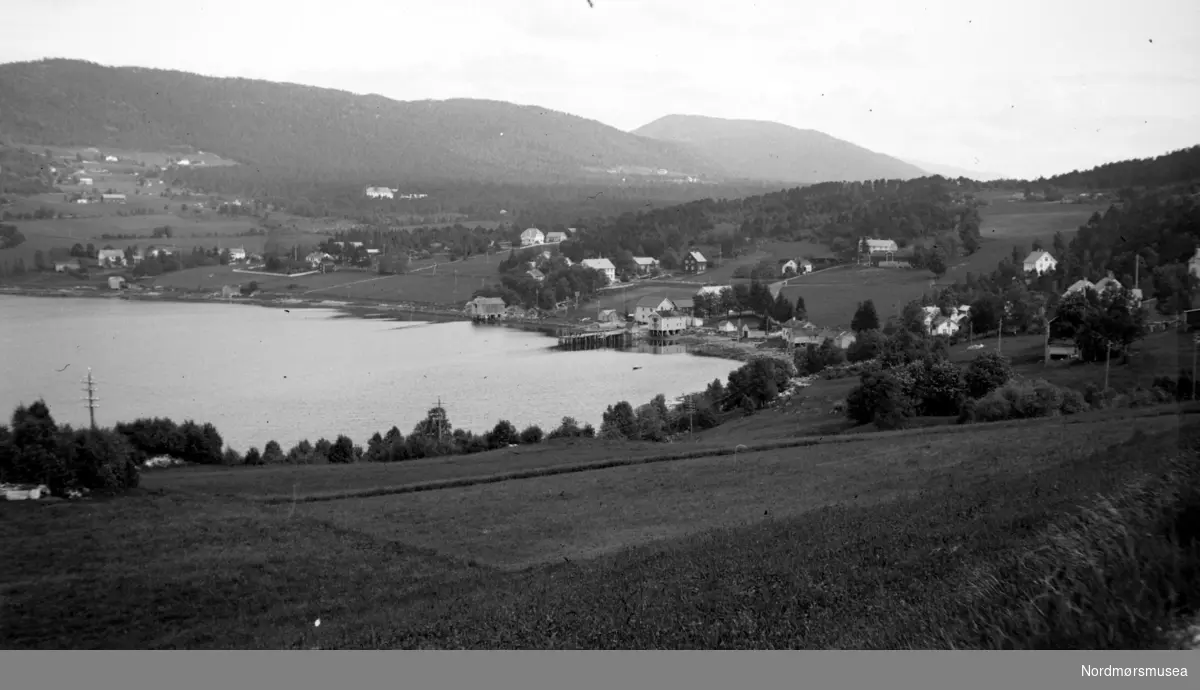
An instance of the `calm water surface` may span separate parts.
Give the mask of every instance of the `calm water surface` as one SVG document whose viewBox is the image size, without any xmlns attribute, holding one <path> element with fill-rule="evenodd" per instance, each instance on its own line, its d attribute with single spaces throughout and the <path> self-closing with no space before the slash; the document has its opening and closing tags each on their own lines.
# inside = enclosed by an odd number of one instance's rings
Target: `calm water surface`
<svg viewBox="0 0 1200 690">
<path fill-rule="evenodd" d="M 97 422 L 104 426 L 148 415 L 213 422 L 229 444 L 241 451 L 275 438 L 286 448 L 300 439 L 332 438 L 343 432 L 363 446 L 371 434 L 397 425 L 406 435 L 440 397 L 454 426 L 484 432 L 504 417 L 520 427 L 534 422 L 549 431 L 566 415 L 598 426 L 605 407 L 622 399 L 640 405 L 661 392 L 669 398 L 700 389 L 715 378 L 725 378 L 738 362 L 689 355 L 603 350 L 568 352 L 552 350 L 555 340 L 540 334 L 460 322 L 439 324 L 336 318 L 332 310 L 266 308 L 258 306 L 0 296 L 0 412 L 6 424 L 14 407 L 43 397 L 57 421 L 79 425 L 88 422 L 81 381 L 90 366 L 98 383 Z"/>
</svg>

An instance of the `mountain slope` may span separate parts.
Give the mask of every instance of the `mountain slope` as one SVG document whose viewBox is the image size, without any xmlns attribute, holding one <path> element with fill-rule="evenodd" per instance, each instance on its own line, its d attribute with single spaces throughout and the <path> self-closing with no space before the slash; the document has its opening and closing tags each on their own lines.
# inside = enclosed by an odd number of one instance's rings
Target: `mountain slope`
<svg viewBox="0 0 1200 690">
<path fill-rule="evenodd" d="M 1009 176 L 999 173 L 974 170 L 947 165 L 920 161 L 913 159 L 907 159 L 907 162 L 920 168 L 931 174 L 940 175 L 949 179 L 965 178 L 977 181 L 989 181 L 1003 179 L 1009 179 Z"/>
<path fill-rule="evenodd" d="M 336 90 L 246 79 L 212 78 L 181 72 L 131 67 L 115 68 L 74 60 L 48 60 L 0 65 L 0 129 L 13 141 L 30 144 L 89 145 L 149 150 L 184 144 L 258 166 L 377 180 L 380 185 L 436 179 L 530 182 L 618 176 L 602 171 L 619 166 L 664 170 L 695 176 L 720 174 L 700 157 L 670 143 L 636 136 L 601 123 L 537 107 L 479 100 L 401 102 L 374 95 L 362 96 Z"/>
<path fill-rule="evenodd" d="M 901 160 L 874 152 L 814 130 L 802 130 L 774 122 L 724 119 L 690 115 L 669 115 L 634 130 L 634 134 L 687 146 L 698 156 L 738 177 L 775 180 L 791 183 L 811 183 L 825 181 L 852 181 L 874 179 L 908 179 L 926 176 L 925 171 Z"/>
</svg>

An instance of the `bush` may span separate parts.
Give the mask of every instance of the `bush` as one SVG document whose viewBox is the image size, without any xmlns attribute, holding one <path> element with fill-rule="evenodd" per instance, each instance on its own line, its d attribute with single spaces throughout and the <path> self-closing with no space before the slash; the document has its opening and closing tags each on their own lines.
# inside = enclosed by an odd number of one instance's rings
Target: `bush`
<svg viewBox="0 0 1200 690">
<path fill-rule="evenodd" d="M 1088 406 L 1084 396 L 1077 391 L 1056 386 L 1043 380 L 1038 380 L 1031 382 L 1023 382 L 1011 381 L 978 400 L 974 408 L 974 421 L 985 422 L 1050 417 L 1062 414 L 1075 414 L 1086 410 Z"/>
<path fill-rule="evenodd" d="M 243 459 L 237 451 L 232 448 L 227 448 L 223 455 L 223 464 L 230 466 L 244 463 Z"/>
<path fill-rule="evenodd" d="M 846 413 L 849 418 L 861 424 L 872 423 L 882 429 L 893 429 L 903 427 L 909 417 L 913 416 L 915 412 L 908 390 L 908 383 L 893 371 L 885 371 L 877 373 L 863 373 L 859 386 L 850 392 L 846 399 Z"/>
<path fill-rule="evenodd" d="M 913 385 L 911 396 L 919 414 L 931 416 L 943 416 L 958 415 L 967 396 L 967 388 L 961 371 L 958 366 L 948 361 L 926 361 L 912 367 Z"/>
<path fill-rule="evenodd" d="M 857 334 L 855 341 L 847 349 L 846 358 L 851 364 L 876 359 L 880 354 L 884 341 L 884 335 L 879 330 L 867 330 Z"/>
<path fill-rule="evenodd" d="M 361 448 L 356 456 L 356 449 L 351 439 L 344 435 L 339 435 L 328 451 L 326 456 L 329 463 L 344 464 L 354 463 L 361 455 Z"/>
<path fill-rule="evenodd" d="M 1013 374 L 1011 366 L 1003 357 L 996 353 L 988 352 L 979 355 L 969 364 L 964 376 L 968 394 L 974 398 L 981 398 L 1008 383 L 1012 378 Z"/>
<path fill-rule="evenodd" d="M 542 441 L 544 435 L 542 429 L 536 425 L 530 425 L 521 432 L 520 438 L 521 444 L 536 444 Z"/>
<path fill-rule="evenodd" d="M 245 465 L 256 466 L 264 464 L 263 458 L 259 451 L 256 447 L 251 447 L 246 454 L 243 461 Z"/>
<path fill-rule="evenodd" d="M 513 424 L 507 420 L 499 420 L 492 431 L 487 434 L 487 443 L 490 448 L 502 448 L 512 444 L 519 443 L 520 439 L 519 433 Z M 568 418 L 564 418 L 564 425 L 566 420 Z"/>
<path fill-rule="evenodd" d="M 261 458 L 262 464 L 270 465 L 282 463 L 284 459 L 281 447 L 276 441 L 272 440 L 265 445 Z"/>
</svg>

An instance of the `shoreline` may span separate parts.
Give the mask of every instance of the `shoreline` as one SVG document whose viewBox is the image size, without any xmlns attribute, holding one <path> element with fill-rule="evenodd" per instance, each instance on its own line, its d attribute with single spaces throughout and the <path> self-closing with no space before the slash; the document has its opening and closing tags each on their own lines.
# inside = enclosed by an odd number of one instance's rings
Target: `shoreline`
<svg viewBox="0 0 1200 690">
<path fill-rule="evenodd" d="M 0 296 L 56 298 L 73 298 L 155 302 L 196 303 L 253 306 L 280 309 L 325 309 L 335 312 L 334 319 L 355 318 L 404 322 L 417 320 L 437 323 L 472 322 L 471 318 L 460 310 L 426 304 L 395 302 L 373 302 L 299 297 L 269 293 L 260 296 L 225 298 L 209 293 L 186 292 L 177 290 L 118 292 L 97 288 L 71 287 L 39 287 L 6 285 L 0 287 Z M 480 325 L 482 327 L 499 327 L 540 333 L 548 337 L 554 337 L 557 329 L 579 325 L 560 319 L 535 320 L 525 319 L 509 319 Z M 736 348 L 709 347 L 702 337 L 691 336 L 687 353 L 699 356 L 723 358 L 744 361 L 745 355 L 736 356 Z"/>
<path fill-rule="evenodd" d="M 113 291 L 97 288 L 73 287 L 39 287 L 6 285 L 0 287 L 0 296 L 59 298 L 106 299 L 111 300 L 239 305 L 281 309 L 324 309 L 335 312 L 334 319 L 351 318 L 405 322 L 422 321 L 437 323 L 472 322 L 471 318 L 460 310 L 426 304 L 395 302 L 371 302 L 299 297 L 269 293 L 260 296 L 225 298 L 209 293 L 188 292 L 170 289 L 155 291 Z M 762 349 L 733 341 L 725 336 L 690 333 L 675 340 L 686 347 L 686 353 L 695 356 L 744 362 L 755 356 L 777 354 L 771 349 Z M 480 323 L 480 327 L 499 327 L 540 333 L 548 337 L 554 337 L 558 329 L 574 327 L 578 325 L 562 319 L 533 320 L 527 319 L 510 319 L 498 322 Z"/>
</svg>

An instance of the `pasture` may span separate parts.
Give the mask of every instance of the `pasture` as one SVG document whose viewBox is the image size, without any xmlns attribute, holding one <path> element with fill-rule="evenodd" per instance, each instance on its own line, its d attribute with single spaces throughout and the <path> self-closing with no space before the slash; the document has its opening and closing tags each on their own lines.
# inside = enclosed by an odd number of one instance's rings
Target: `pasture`
<svg viewBox="0 0 1200 690">
<path fill-rule="evenodd" d="M 0 503 L 0 528 L 11 567 L 0 573 L 5 648 L 847 648 L 1053 646 L 1059 620 L 1038 632 L 1020 629 L 1021 603 L 1037 594 L 1042 572 L 1022 556 L 1050 544 L 1048 529 L 1063 524 L 1098 492 L 1115 493 L 1143 473 L 1159 473 L 1169 458 L 1193 447 L 1200 433 L 1193 418 L 1170 414 L 1127 419 L 986 425 L 914 434 L 900 432 L 799 448 L 762 450 L 375 497 L 271 503 L 240 496 L 231 480 L 286 496 L 306 471 L 328 486 L 336 474 L 407 472 L 405 465 L 148 472 L 145 488 L 128 497 L 79 503 Z M 1140 626 L 1104 643 L 1085 637 L 1056 645 L 1132 647 L 1163 644 L 1149 632 L 1177 609 L 1154 608 L 1144 599 L 1118 600 L 1071 618 L 1080 635 L 1134 613 Z M 1137 555 L 1160 566 L 1167 553 L 1141 550 Z M 1177 574 L 1159 568 L 1154 587 Z M 1139 550 L 1161 544 L 1153 537 L 1140 541 Z M 471 460 L 485 470 L 490 454 Z"/>
</svg>

